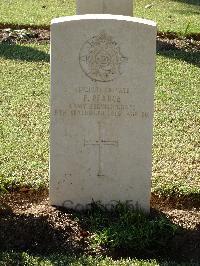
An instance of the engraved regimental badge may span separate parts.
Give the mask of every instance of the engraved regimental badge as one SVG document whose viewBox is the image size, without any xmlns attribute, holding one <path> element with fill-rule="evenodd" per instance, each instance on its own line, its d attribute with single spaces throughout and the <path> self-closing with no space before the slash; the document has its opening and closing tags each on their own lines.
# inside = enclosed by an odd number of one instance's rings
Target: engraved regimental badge
<svg viewBox="0 0 200 266">
<path fill-rule="evenodd" d="M 122 55 L 120 48 L 116 41 L 113 40 L 112 36 L 108 35 L 107 33 L 103 31 L 98 35 L 93 37 L 84 43 L 80 51 L 79 58 L 80 66 L 83 71 L 91 80 L 95 81 L 106 82 L 111 81 L 115 79 L 122 74 L 121 65 L 129 59 Z"/>
</svg>

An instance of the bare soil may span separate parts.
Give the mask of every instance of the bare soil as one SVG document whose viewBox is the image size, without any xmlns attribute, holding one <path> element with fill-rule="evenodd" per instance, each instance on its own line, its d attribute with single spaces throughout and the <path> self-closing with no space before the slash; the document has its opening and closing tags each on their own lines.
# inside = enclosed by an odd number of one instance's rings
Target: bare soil
<svg viewBox="0 0 200 266">
<path fill-rule="evenodd" d="M 36 43 L 40 43 L 42 44 L 49 43 L 50 39 L 50 31 L 47 29 L 34 29 L 30 28 L 26 29 L 22 29 L 4 28 L 0 28 L 0 43 L 13 44 L 17 44 Z"/>
<path fill-rule="evenodd" d="M 61 208 L 53 207 L 49 205 L 48 192 L 44 190 L 42 191 L 35 191 L 27 189 L 22 189 L 18 192 L 13 192 L 6 194 L 0 196 L 0 250 L 9 250 L 24 251 L 28 250 L 32 252 L 41 253 L 69 251 L 79 254 L 83 253 L 90 254 L 106 254 L 106 250 L 92 250 L 89 245 L 89 238 L 92 234 L 89 228 L 85 229 L 77 219 L 76 212 Z M 176 234 L 164 251 L 165 258 L 180 261 L 187 261 L 191 259 L 200 260 L 200 204 L 196 201 L 193 205 L 191 199 L 184 199 L 184 206 L 181 199 L 177 200 L 152 195 L 151 204 L 151 215 L 157 216 L 160 215 L 165 215 L 171 222 L 180 226 L 180 230 Z M 119 250 L 108 254 L 115 258 L 130 256 L 136 256 L 128 250 Z M 155 254 L 148 254 L 148 250 L 144 257 L 152 258 Z M 162 257 L 164 254 L 156 254 L 157 258 Z"/>
</svg>

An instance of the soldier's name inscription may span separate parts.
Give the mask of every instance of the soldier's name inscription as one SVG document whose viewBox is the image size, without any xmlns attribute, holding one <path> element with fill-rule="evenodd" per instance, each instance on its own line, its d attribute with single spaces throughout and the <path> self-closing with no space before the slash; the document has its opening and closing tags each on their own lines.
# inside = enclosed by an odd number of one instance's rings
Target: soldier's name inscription
<svg viewBox="0 0 200 266">
<path fill-rule="evenodd" d="M 145 119 L 150 118 L 150 114 L 145 110 L 139 111 L 133 101 L 129 102 L 130 94 L 134 95 L 135 89 L 122 88 L 98 87 L 76 87 L 75 89 L 77 102 L 66 103 L 66 108 L 54 108 L 54 113 L 57 117 L 72 116 L 70 117 L 85 116 L 92 116 L 96 117 L 98 116 L 103 117 L 101 116 L 108 117 L 116 117 L 126 116 L 134 118 L 138 117 L 139 118 L 143 118 Z"/>
<path fill-rule="evenodd" d="M 135 89 L 125 88 L 96 87 L 77 87 L 73 90 L 77 93 L 77 98 L 76 102 L 66 103 L 65 108 L 55 108 L 53 112 L 58 117 L 70 116 L 71 117 L 83 116 L 106 117 L 113 117 L 117 118 L 122 116 L 127 117 L 147 119 L 151 117 L 149 112 L 145 110 L 138 110 L 137 106 L 131 100 L 129 104 L 130 93 L 134 96 Z"/>
</svg>

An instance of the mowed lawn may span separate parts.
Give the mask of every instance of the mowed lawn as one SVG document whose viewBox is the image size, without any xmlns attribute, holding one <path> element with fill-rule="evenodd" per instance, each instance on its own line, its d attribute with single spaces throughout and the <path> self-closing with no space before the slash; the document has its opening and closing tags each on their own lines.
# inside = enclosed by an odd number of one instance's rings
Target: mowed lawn
<svg viewBox="0 0 200 266">
<path fill-rule="evenodd" d="M 8 46 L 0 45 L 0 52 L 1 56 L 0 59 L 1 65 L 0 74 L 1 78 L 0 89 L 0 111 L 1 115 L 0 120 L 0 140 L 1 144 L 0 157 L 0 182 L 7 187 L 12 188 L 17 184 L 28 184 L 34 187 L 39 187 L 48 184 L 48 154 L 49 144 L 48 140 L 49 136 L 49 85 L 50 81 L 49 66 L 49 58 L 48 54 L 49 47 L 45 46 L 22 46 L 14 45 Z"/>
<path fill-rule="evenodd" d="M 163 31 L 176 32 L 183 35 L 200 32 L 200 0 L 158 0 L 154 1 L 148 0 L 134 0 L 134 15 L 139 17 L 151 19 L 157 22 L 159 31 Z M 67 16 L 74 15 L 76 11 L 75 0 L 14 0 L 16 1 L 8 0 L 1 0 L 0 19 L 0 23 L 6 24 L 35 25 L 49 25 L 52 18 L 63 16 Z"/>
<path fill-rule="evenodd" d="M 0 45 L 0 62 L 1 66 L 0 71 L 1 80 L 0 87 L 0 143 L 1 147 L 0 152 L 0 185 L 1 189 L 29 186 L 34 188 L 47 187 L 48 183 L 49 141 L 49 102 L 50 80 L 49 45 Z M 166 195 L 171 194 L 191 195 L 200 193 L 200 186 L 198 158 L 199 151 L 198 142 L 199 138 L 200 120 L 198 115 L 199 111 L 199 98 L 198 91 L 200 86 L 199 71 L 198 64 L 200 60 L 200 53 L 193 53 L 171 50 L 157 55 L 156 83 L 155 102 L 154 137 L 153 152 L 153 178 L 152 191 Z"/>
</svg>

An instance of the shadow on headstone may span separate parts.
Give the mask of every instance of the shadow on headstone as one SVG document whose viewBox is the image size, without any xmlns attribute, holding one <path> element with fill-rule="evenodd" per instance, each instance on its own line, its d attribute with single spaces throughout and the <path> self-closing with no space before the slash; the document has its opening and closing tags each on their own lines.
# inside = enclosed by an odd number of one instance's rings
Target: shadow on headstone
<svg viewBox="0 0 200 266">
<path fill-rule="evenodd" d="M 41 61 L 48 62 L 50 61 L 50 55 L 43 51 L 38 50 L 35 48 L 29 46 L 12 44 L 11 45 L 7 44 L 0 44 L 0 57 L 7 59 L 15 60 L 19 60 L 31 62 L 37 62 Z"/>
</svg>

